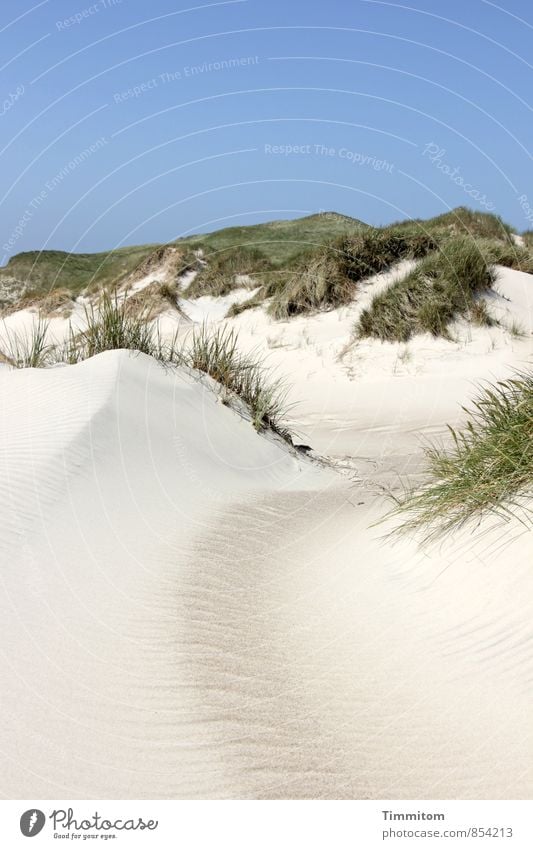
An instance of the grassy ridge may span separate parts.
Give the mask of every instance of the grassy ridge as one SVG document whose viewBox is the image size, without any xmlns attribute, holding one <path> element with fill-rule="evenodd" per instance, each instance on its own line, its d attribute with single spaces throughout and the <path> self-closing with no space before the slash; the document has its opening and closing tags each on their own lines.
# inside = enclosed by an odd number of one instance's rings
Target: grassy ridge
<svg viewBox="0 0 533 849">
<path fill-rule="evenodd" d="M 66 289 L 74 297 L 88 289 L 95 291 L 101 288 L 115 288 L 140 265 L 163 248 L 160 244 L 125 247 L 104 253 L 76 254 L 59 251 L 25 252 L 12 257 L 6 266 L 0 269 L 0 307 L 8 305 L 23 295 L 33 299 L 44 295 L 54 288 Z M 222 251 L 228 256 L 236 249 L 260 252 L 267 262 L 281 265 L 305 249 L 318 247 L 336 236 L 354 233 L 366 226 L 360 221 L 335 213 L 324 213 L 293 220 L 269 222 L 252 226 L 227 228 L 207 234 L 200 234 L 177 240 L 174 245 L 183 250 L 185 259 L 199 249 L 213 258 Z M 238 270 L 234 273 L 248 273 Z"/>
<path fill-rule="evenodd" d="M 428 220 L 427 225 L 430 229 L 447 229 L 451 235 L 464 235 L 474 238 L 486 238 L 508 242 L 512 242 L 512 228 L 497 215 L 472 210 L 466 207 L 459 207 L 447 213 Z"/>
<path fill-rule="evenodd" d="M 4 268 L 0 268 L 0 285 L 5 281 L 16 281 L 20 294 L 24 291 L 31 297 L 48 293 L 51 289 L 60 288 L 67 290 L 75 297 L 87 287 L 97 288 L 118 284 L 152 253 L 156 245 L 139 246 L 123 248 L 106 253 L 84 254 L 73 254 L 60 251 L 26 252 L 14 256 Z"/>
<path fill-rule="evenodd" d="M 279 267 L 291 262 L 293 258 L 304 250 L 320 248 L 323 244 L 339 237 L 354 234 L 369 226 L 360 220 L 336 213 L 328 212 L 291 220 L 283 220 L 248 226 L 227 228 L 209 234 L 187 237 L 182 244 L 203 249 L 207 252 L 214 253 L 240 247 L 257 249 L 273 264 Z"/>
<path fill-rule="evenodd" d="M 418 232 L 401 232 L 393 228 L 368 228 L 352 236 L 338 238 L 320 250 L 301 257 L 298 263 L 285 277 L 278 280 L 276 290 L 268 293 L 272 298 L 269 308 L 269 313 L 280 320 L 296 314 L 308 312 L 322 308 L 334 308 L 353 300 L 358 282 L 372 275 L 388 269 L 401 259 L 419 257 L 437 248 L 437 242 L 431 235 Z"/>
<path fill-rule="evenodd" d="M 477 241 L 477 243 L 486 256 L 488 262 L 505 266 L 517 270 L 528 273 L 533 273 L 533 255 L 527 247 L 522 247 L 512 243 L 506 243 L 491 241 L 485 239 Z"/>
<path fill-rule="evenodd" d="M 179 274 L 193 267 L 198 273 L 185 294 L 190 298 L 208 294 L 219 298 L 238 286 L 260 289 L 249 300 L 230 308 L 229 316 L 266 302 L 269 313 L 278 319 L 349 303 L 356 295 L 358 281 L 388 269 L 402 258 L 423 259 L 421 274 L 414 272 L 403 287 L 395 288 L 388 298 L 379 298 L 361 322 L 360 333 L 381 338 L 405 338 L 424 329 L 441 334 L 455 314 L 461 314 L 483 320 L 482 307 L 473 303 L 468 291 L 482 291 L 483 285 L 478 285 L 479 271 L 472 260 L 465 271 L 463 253 L 451 246 L 470 241 L 485 257 L 487 265 L 497 263 L 533 273 L 533 255 L 528 248 L 513 244 L 509 227 L 496 216 L 461 208 L 425 221 L 406 221 L 382 228 L 372 228 L 358 220 L 330 212 L 288 221 L 277 221 L 246 227 L 231 227 L 208 234 L 191 236 L 173 243 L 173 247 L 149 245 L 118 250 L 105 254 L 67 254 L 55 251 L 21 254 L 0 271 L 0 303 L 10 299 L 14 290 L 26 292 L 16 305 L 40 306 L 43 315 L 61 309 L 67 314 L 73 298 L 82 292 L 116 288 L 132 273 L 158 266 L 165 251 L 178 249 L 182 261 L 164 272 L 169 286 L 176 286 Z M 444 262 L 459 264 L 456 272 L 443 273 Z M 395 336 L 391 331 L 396 317 L 401 319 Z M 444 251 L 444 258 L 437 259 L 438 248 Z M 459 284 L 454 287 L 450 282 L 454 276 Z M 472 271 L 471 285 L 465 278 Z"/>
<path fill-rule="evenodd" d="M 496 276 L 484 253 L 475 242 L 466 237 L 457 237 L 444 244 L 441 250 L 430 254 L 406 277 L 392 285 L 374 298 L 369 308 L 363 311 L 356 327 L 356 334 L 360 337 L 372 337 L 385 341 L 408 341 L 414 334 L 428 332 L 436 336 L 448 336 L 448 326 L 456 317 L 465 316 L 478 323 L 489 324 L 490 320 L 485 306 L 478 296 L 493 287 Z"/>
</svg>

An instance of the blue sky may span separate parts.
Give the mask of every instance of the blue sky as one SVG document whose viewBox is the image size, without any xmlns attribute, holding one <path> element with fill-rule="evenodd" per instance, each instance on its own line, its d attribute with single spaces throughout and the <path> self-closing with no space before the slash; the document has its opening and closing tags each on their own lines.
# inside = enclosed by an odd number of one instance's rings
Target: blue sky
<svg viewBox="0 0 533 849">
<path fill-rule="evenodd" d="M 445 5 L 427 0 L 377 2 L 371 0 L 203 2 L 199 0 L 93 0 L 3 0 L 0 15 L 2 49 L 1 160 L 2 234 L 3 258 L 23 250 L 47 248 L 80 251 L 104 250 L 126 244 L 168 241 L 191 232 L 333 209 L 377 225 L 408 217 L 427 217 L 461 204 L 499 213 L 520 231 L 531 227 L 533 192 L 530 146 L 531 120 L 533 9 L 527 0 L 449 0 Z"/>
</svg>

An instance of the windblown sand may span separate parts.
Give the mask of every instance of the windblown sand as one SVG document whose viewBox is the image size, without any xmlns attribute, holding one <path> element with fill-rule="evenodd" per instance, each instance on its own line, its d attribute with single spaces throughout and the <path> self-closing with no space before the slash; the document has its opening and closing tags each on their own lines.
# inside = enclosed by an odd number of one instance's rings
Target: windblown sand
<svg viewBox="0 0 533 849">
<path fill-rule="evenodd" d="M 485 522 L 430 548 L 388 538 L 390 524 L 373 525 L 387 509 L 379 486 L 394 484 L 398 474 L 420 474 L 420 434 L 443 434 L 445 421 L 459 422 L 476 379 L 502 376 L 531 357 L 533 278 L 507 271 L 496 309 L 515 311 L 530 334 L 519 340 L 499 329 L 479 331 L 457 343 L 416 340 L 402 359 L 403 346 L 348 342 L 357 307 L 279 325 L 255 310 L 236 319 L 245 345 L 265 344 L 304 401 L 294 414 L 303 440 L 334 459 L 340 473 L 295 453 L 274 437 L 256 434 L 249 422 L 220 402 L 206 384 L 183 371 L 168 371 L 147 357 L 112 351 L 76 366 L 18 371 L 0 365 L 1 630 L 0 699 L 1 794 L 9 798 L 527 798 L 533 794 L 533 645 L 531 533 L 518 523 Z"/>
</svg>

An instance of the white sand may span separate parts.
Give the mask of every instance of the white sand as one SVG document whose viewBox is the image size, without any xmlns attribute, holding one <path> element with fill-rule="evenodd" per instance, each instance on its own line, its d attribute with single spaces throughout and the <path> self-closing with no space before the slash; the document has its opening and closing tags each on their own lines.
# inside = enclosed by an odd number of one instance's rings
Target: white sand
<svg viewBox="0 0 533 849">
<path fill-rule="evenodd" d="M 348 309 L 277 323 L 255 309 L 233 320 L 244 347 L 262 347 L 294 386 L 292 397 L 304 399 L 294 414 L 302 438 L 351 474 L 353 481 L 294 455 L 280 441 L 263 436 L 185 372 L 168 372 L 148 358 L 113 351 L 77 366 L 19 372 L 0 365 L 0 492 L 3 508 L 0 536 L 1 579 L 0 746 L 4 756 L 0 792 L 8 798 L 532 798 L 533 733 L 531 689 L 533 658 L 531 535 L 517 523 L 465 532 L 430 550 L 410 541 L 392 542 L 383 538 L 389 526 L 370 527 L 386 508 L 376 486 L 420 465 L 419 434 L 442 434 L 445 421 L 458 422 L 474 381 L 502 376 L 532 356 L 533 277 L 505 270 L 491 306 L 519 321 L 530 334 L 519 340 L 502 328 L 471 330 L 458 325 L 456 343 L 420 338 L 405 346 L 351 341 L 351 328 L 366 295 Z"/>
<path fill-rule="evenodd" d="M 238 331 L 240 347 L 260 351 L 277 374 L 286 378 L 290 389 L 289 400 L 296 405 L 292 411 L 293 422 L 301 440 L 323 454 L 352 464 L 358 469 L 362 458 L 372 458 L 372 464 L 403 471 L 418 459 L 421 438 L 445 433 L 445 423 L 459 424 L 462 417 L 461 406 L 472 398 L 475 385 L 487 380 L 498 380 L 531 361 L 533 350 L 533 276 L 498 267 L 498 284 L 488 299 L 490 312 L 502 322 L 500 327 L 482 328 L 459 323 L 453 328 L 454 342 L 421 335 L 406 344 L 384 343 L 374 340 L 353 341 L 353 325 L 374 295 L 408 272 L 413 263 L 404 262 L 391 272 L 374 277 L 365 285 L 354 303 L 345 308 L 280 322 L 272 319 L 260 308 L 247 311 L 227 323 Z M 515 323 L 525 335 L 517 339 L 509 330 Z"/>
</svg>

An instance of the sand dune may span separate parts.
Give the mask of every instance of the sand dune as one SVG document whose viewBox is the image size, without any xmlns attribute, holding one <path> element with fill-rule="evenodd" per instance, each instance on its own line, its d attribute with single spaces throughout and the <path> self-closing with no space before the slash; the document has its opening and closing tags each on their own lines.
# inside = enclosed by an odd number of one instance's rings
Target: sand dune
<svg viewBox="0 0 533 849">
<path fill-rule="evenodd" d="M 183 371 L 169 372 L 147 357 L 112 351 L 76 366 L 18 372 L 1 365 L 1 583 L 0 744 L 5 757 L 0 792 L 12 798 L 529 798 L 533 790 L 533 734 L 530 691 L 533 669 L 531 538 L 516 522 L 455 537 L 439 548 L 420 549 L 414 541 L 387 542 L 387 526 L 371 527 L 385 509 L 374 485 L 381 480 L 368 439 L 387 430 L 390 401 L 385 397 L 397 376 L 375 369 L 373 395 L 370 380 L 351 381 L 353 395 L 323 423 L 323 438 L 340 456 L 349 436 L 352 456 L 361 454 L 361 480 L 354 482 L 298 455 L 276 438 L 256 434 L 248 421 L 219 402 L 205 384 Z M 404 425 L 406 435 L 389 467 L 419 462 L 419 452 L 410 452 L 412 419 Z M 434 420 L 441 428 L 450 397 Z M 327 407 L 316 409 L 315 433 Z M 339 437 L 339 417 L 352 410 Z M 340 400 L 347 384 L 339 366 Z M 325 368 L 323 388 L 332 374 Z M 451 392 L 452 377 L 442 383 Z"/>
<path fill-rule="evenodd" d="M 421 438 L 445 435 L 445 424 L 460 425 L 463 415 L 461 405 L 468 404 L 479 382 L 507 378 L 513 369 L 525 367 L 533 354 L 533 276 L 498 266 L 498 282 L 487 298 L 490 312 L 501 324 L 491 327 L 474 327 L 466 322 L 456 322 L 451 328 L 453 342 L 421 334 L 407 343 L 385 343 L 371 339 L 354 341 L 353 328 L 363 309 L 368 306 L 373 296 L 407 274 L 414 264 L 406 261 L 360 285 L 357 297 L 350 305 L 335 310 L 294 317 L 287 321 L 272 320 L 261 307 L 247 311 L 226 323 L 238 332 L 240 346 L 246 350 L 259 350 L 277 374 L 286 377 L 289 388 L 289 400 L 295 404 L 291 414 L 300 439 L 322 454 L 352 465 L 356 472 L 364 473 L 370 458 L 372 467 L 381 469 L 385 482 L 391 483 L 391 473 L 413 472 L 419 462 Z M 212 326 L 220 325 L 220 319 L 211 303 L 220 299 L 203 297 L 196 300 L 195 320 L 206 320 Z M 520 337 L 510 332 L 513 325 L 524 334 Z"/>
</svg>

